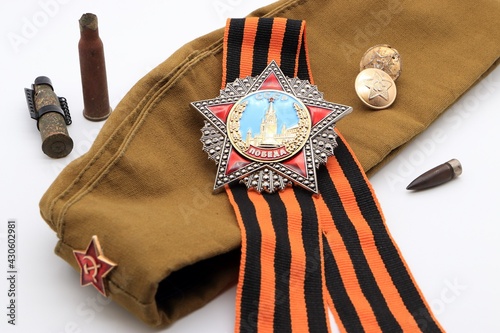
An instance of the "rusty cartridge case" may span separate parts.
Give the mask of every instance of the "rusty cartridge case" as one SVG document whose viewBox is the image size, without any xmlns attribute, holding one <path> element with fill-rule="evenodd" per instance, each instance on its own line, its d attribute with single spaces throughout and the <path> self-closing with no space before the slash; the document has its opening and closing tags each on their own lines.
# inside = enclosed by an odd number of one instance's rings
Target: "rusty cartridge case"
<svg viewBox="0 0 500 333">
<path fill-rule="evenodd" d="M 54 92 L 50 79 L 46 77 L 38 77 L 35 81 L 33 86 L 34 94 L 34 107 L 38 115 L 37 120 L 37 125 L 41 135 L 42 143 L 42 151 L 48 156 L 54 158 L 61 158 L 66 156 L 73 150 L 73 141 L 69 135 L 66 125 L 66 123 L 60 103 L 59 98 Z"/>
<path fill-rule="evenodd" d="M 111 112 L 109 101 L 103 42 L 99 36 L 97 15 L 86 13 L 79 19 L 80 31 L 80 39 L 78 45 L 84 107 L 83 114 L 86 119 L 93 121 L 99 121 L 107 119 Z"/>
</svg>

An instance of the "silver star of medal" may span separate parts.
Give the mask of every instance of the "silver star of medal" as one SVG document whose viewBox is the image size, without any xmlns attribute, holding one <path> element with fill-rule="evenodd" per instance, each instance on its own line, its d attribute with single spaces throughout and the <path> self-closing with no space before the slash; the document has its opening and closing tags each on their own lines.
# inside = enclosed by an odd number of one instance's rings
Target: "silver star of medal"
<svg viewBox="0 0 500 333">
<path fill-rule="evenodd" d="M 337 145 L 335 127 L 336 122 L 352 111 L 351 107 L 330 102 L 323 99 L 323 94 L 307 80 L 286 77 L 276 63 L 272 61 L 261 74 L 255 77 L 240 78 L 226 85 L 215 98 L 190 103 L 205 119 L 205 126 L 201 129 L 203 149 L 218 166 L 213 191 L 219 191 L 232 182 L 242 182 L 250 189 L 272 193 L 293 185 L 299 186 L 314 193 L 318 193 L 316 170 L 327 161 L 328 157 L 332 156 Z"/>
</svg>

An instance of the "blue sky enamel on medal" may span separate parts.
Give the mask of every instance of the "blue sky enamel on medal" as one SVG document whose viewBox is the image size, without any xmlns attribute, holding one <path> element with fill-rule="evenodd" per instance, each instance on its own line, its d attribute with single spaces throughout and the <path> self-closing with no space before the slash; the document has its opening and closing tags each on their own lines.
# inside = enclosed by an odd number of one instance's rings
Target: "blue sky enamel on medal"
<svg viewBox="0 0 500 333">
<path fill-rule="evenodd" d="M 307 80 L 286 77 L 273 60 L 259 76 L 242 78 L 226 85 L 217 98 L 194 102 L 190 104 L 205 117 L 205 125 L 202 129 L 202 137 L 203 149 L 217 165 L 217 173 L 213 191 L 218 191 L 226 185 L 235 181 L 242 182 L 250 189 L 272 193 L 283 189 L 294 184 L 318 194 L 316 171 L 335 152 L 337 134 L 334 129 L 336 122 L 352 111 L 351 107 L 325 101 L 321 92 Z"/>
</svg>

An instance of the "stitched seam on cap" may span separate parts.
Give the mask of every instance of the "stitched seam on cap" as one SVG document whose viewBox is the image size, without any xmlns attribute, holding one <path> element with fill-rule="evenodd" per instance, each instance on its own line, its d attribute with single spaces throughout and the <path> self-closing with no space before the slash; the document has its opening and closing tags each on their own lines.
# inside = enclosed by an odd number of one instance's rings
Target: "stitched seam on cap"
<svg viewBox="0 0 500 333">
<path fill-rule="evenodd" d="M 61 209 L 59 216 L 54 218 L 54 209 L 57 202 L 64 199 L 73 188 L 78 184 L 85 174 L 100 158 L 107 150 L 107 148 L 117 137 L 120 131 L 129 123 L 135 122 L 137 118 L 141 115 L 141 110 L 150 100 L 151 95 L 153 95 L 159 85 L 163 85 L 163 82 L 172 79 L 173 73 L 177 72 L 179 68 L 186 64 L 197 51 L 195 51 L 188 56 L 182 63 L 177 66 L 167 75 L 156 83 L 144 96 L 137 104 L 135 108 L 130 112 L 116 128 L 95 154 L 72 182 L 68 186 L 65 190 L 60 193 L 55 199 L 53 199 L 49 209 L 49 217 L 53 220 L 55 219 L 54 224 L 59 231 L 62 220 L 62 212 L 64 208 Z M 88 184 L 93 183 L 95 179 L 100 174 L 97 171 L 94 176 L 86 183 Z M 78 194 L 77 191 L 74 195 Z"/>
<path fill-rule="evenodd" d="M 110 142 L 116 138 L 117 134 L 122 128 L 126 122 L 133 118 L 134 123 L 128 133 L 124 138 L 121 145 L 105 165 L 78 191 L 65 203 L 60 212 L 57 225 L 60 226 L 60 238 L 63 243 L 71 248 L 75 247 L 64 241 L 64 234 L 66 223 L 64 223 L 64 217 L 71 206 L 77 202 L 96 187 L 100 179 L 107 175 L 112 166 L 116 164 L 126 151 L 130 143 L 150 112 L 158 102 L 188 71 L 193 66 L 199 63 L 204 59 L 217 54 L 222 51 L 222 44 L 223 38 L 221 38 L 201 51 L 195 51 L 188 56 L 183 62 L 176 67 L 164 78 L 160 80 L 150 89 L 133 110 L 117 127 L 85 167 L 78 175 L 75 179 L 53 202 L 51 206 L 51 216 L 53 216 L 53 211 L 56 201 L 62 200 L 69 192 L 72 188 L 76 186 L 83 176 L 86 171 L 93 166 L 106 149 Z M 263 17 L 268 17 L 284 13 L 300 5 L 308 2 L 310 0 L 290 0 L 279 7 L 268 13 L 263 15 Z M 140 304 L 148 306 L 153 303 L 142 303 L 139 298 L 126 290 L 113 280 L 108 280 Z"/>
<path fill-rule="evenodd" d="M 116 137 L 118 133 L 125 125 L 127 121 L 131 121 L 130 118 L 135 122 L 129 131 L 129 135 L 126 135 L 123 142 L 128 142 L 135 134 L 140 127 L 144 119 L 138 120 L 149 113 L 149 109 L 148 104 L 152 106 L 156 105 L 156 100 L 162 97 L 177 80 L 182 78 L 186 70 L 180 71 L 187 66 L 193 66 L 206 57 L 217 54 L 222 51 L 222 44 L 223 38 L 219 39 L 201 51 L 194 51 L 180 64 L 176 67 L 164 78 L 158 81 L 146 94 L 130 114 L 117 127 L 89 162 L 70 185 L 55 199 L 53 199 L 50 209 L 50 216 L 54 219 L 53 212 L 56 202 L 63 199 L 79 182 L 86 172 L 89 169 L 95 164 L 106 150 L 106 148 Z M 58 235 L 62 240 L 64 233 L 64 219 L 67 209 L 81 198 L 84 194 L 89 193 L 95 186 L 96 182 L 106 175 L 110 167 L 117 162 L 126 150 L 129 144 L 122 143 L 115 154 L 110 158 L 108 163 L 104 166 L 78 191 L 65 203 L 54 223 L 58 231 Z M 262 16 L 271 16 L 286 12 L 296 7 L 300 4 L 308 2 L 308 0 L 296 1 L 298 0 L 292 0 Z M 156 99 L 153 95 L 157 95 Z M 148 103 L 150 97 L 151 101 Z"/>
<path fill-rule="evenodd" d="M 153 95 L 158 86 L 169 83 L 168 81 L 172 78 L 173 74 L 178 71 L 181 67 L 188 63 L 190 58 L 199 51 L 195 51 L 163 78 L 155 83 L 155 84 L 144 96 L 133 110 L 122 121 L 115 129 L 108 138 L 80 172 L 69 185 L 54 198 L 51 201 L 49 205 L 48 214 L 42 214 L 42 218 L 53 226 L 56 230 L 59 237 L 62 237 L 61 225 L 63 221 L 64 215 L 63 211 L 66 211 L 65 206 L 70 205 L 70 198 L 60 210 L 58 216 L 54 216 L 54 211 L 56 204 L 60 201 L 64 200 L 71 190 L 77 185 L 87 172 L 100 158 L 105 153 L 106 149 L 116 138 L 121 130 L 125 127 L 127 123 L 134 121 L 140 116 L 141 112 L 137 113 L 147 101 L 151 95 Z M 262 16 L 267 17 L 280 14 L 290 10 L 304 3 L 308 2 L 308 0 L 293 0 Z M 201 53 L 212 50 L 215 52 L 205 54 L 207 55 L 216 54 L 222 51 L 219 44 L 222 43 L 223 38 L 221 38 L 206 48 Z M 96 172 L 94 176 L 86 184 L 93 184 L 98 176 L 99 172 Z M 114 160 L 120 156 L 110 158 Z M 105 170 L 105 166 L 100 170 Z M 77 195 L 79 191 L 72 195 Z"/>
</svg>

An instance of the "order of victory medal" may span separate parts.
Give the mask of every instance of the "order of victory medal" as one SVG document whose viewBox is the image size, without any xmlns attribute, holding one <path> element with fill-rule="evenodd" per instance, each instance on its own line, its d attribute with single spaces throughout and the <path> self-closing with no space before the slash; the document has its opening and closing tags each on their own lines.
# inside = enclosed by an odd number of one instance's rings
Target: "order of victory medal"
<svg viewBox="0 0 500 333">
<path fill-rule="evenodd" d="M 317 186 L 316 169 L 326 162 L 328 157 L 333 155 L 337 136 L 334 127 L 336 122 L 351 111 L 351 107 L 325 101 L 321 92 L 307 80 L 286 77 L 273 60 L 259 76 L 242 78 L 228 84 L 216 98 L 194 102 L 190 104 L 205 117 L 205 125 L 202 129 L 203 150 L 216 162 L 218 169 L 214 186 L 215 191 L 234 181 L 241 181 L 250 189 L 272 193 L 295 184 L 318 194 Z"/>
</svg>

